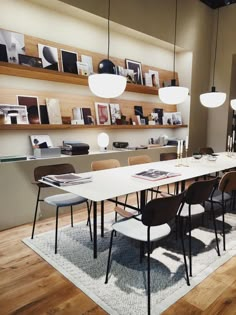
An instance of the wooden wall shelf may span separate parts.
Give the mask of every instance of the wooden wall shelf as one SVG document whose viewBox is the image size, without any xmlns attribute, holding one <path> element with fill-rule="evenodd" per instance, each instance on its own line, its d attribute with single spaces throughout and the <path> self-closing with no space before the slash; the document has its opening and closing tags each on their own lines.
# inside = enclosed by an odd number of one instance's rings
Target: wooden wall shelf
<svg viewBox="0 0 236 315">
<path fill-rule="evenodd" d="M 69 130 L 78 129 L 97 129 L 116 130 L 127 129 L 131 130 L 138 129 L 176 129 L 189 127 L 186 125 L 158 125 L 154 126 L 148 125 L 71 125 L 67 124 L 63 125 L 53 125 L 21 124 L 17 124 L 15 125 L 0 125 L 0 130 L 50 130 L 71 129 Z"/>
<path fill-rule="evenodd" d="M 88 78 L 87 76 L 72 74 L 40 68 L 24 66 L 23 65 L 13 64 L 5 62 L 0 62 L 0 74 L 8 75 L 13 76 L 19 77 L 30 78 L 39 80 L 43 80 L 56 82 L 72 84 L 86 86 L 88 86 Z M 149 87 L 147 86 L 128 83 L 126 89 L 126 91 L 138 93 L 158 95 L 158 89 L 154 87 Z"/>
</svg>

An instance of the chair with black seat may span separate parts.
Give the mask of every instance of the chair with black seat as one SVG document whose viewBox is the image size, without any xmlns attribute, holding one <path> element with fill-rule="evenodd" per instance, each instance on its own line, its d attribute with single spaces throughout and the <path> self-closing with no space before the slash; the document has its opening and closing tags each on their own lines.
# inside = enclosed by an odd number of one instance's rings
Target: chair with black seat
<svg viewBox="0 0 236 315">
<path fill-rule="evenodd" d="M 113 238 L 115 232 L 120 233 L 125 236 L 141 243 L 147 244 L 147 285 L 148 307 L 148 314 L 151 314 L 151 303 L 150 272 L 150 263 L 151 243 L 152 243 L 166 237 L 170 234 L 171 230 L 169 223 L 174 219 L 177 213 L 184 196 L 184 192 L 180 194 L 168 197 L 152 199 L 145 206 L 142 210 L 140 215 L 125 219 L 122 220 L 113 224 L 112 227 L 109 250 L 105 283 L 108 283 L 108 278 L 111 265 L 111 257 Z M 181 235 L 183 253 L 187 284 L 190 285 L 189 280 L 187 263 L 182 232 Z"/>
<path fill-rule="evenodd" d="M 37 217 L 38 208 L 39 202 L 44 202 L 48 204 L 56 207 L 56 216 L 55 239 L 55 255 L 57 252 L 58 224 L 59 208 L 66 207 L 70 206 L 71 216 L 71 225 L 73 228 L 73 206 L 81 204 L 86 202 L 88 213 L 88 218 L 90 233 L 91 241 L 92 239 L 92 235 L 90 219 L 90 211 L 89 204 L 87 199 L 72 193 L 65 193 L 49 196 L 43 199 L 42 200 L 40 196 L 42 188 L 47 188 L 52 187 L 44 183 L 38 182 L 43 176 L 52 175 L 58 175 L 70 173 L 75 173 L 75 169 L 74 169 L 73 165 L 65 163 L 66 164 L 47 165 L 43 166 L 39 166 L 34 169 L 34 175 L 35 183 L 38 187 L 38 191 L 35 209 L 33 225 L 31 238 L 33 239 Z"/>
<path fill-rule="evenodd" d="M 213 148 L 209 147 L 203 147 L 199 149 L 199 154 L 204 155 L 212 155 L 214 152 Z"/>
<path fill-rule="evenodd" d="M 229 171 L 223 175 L 219 182 L 219 184 L 210 197 L 210 202 L 213 203 L 219 204 L 222 210 L 222 224 L 223 246 L 223 250 L 226 250 L 225 226 L 225 216 L 227 203 L 230 203 L 230 209 L 233 210 L 235 209 L 236 191 L 236 171 Z"/>
<path fill-rule="evenodd" d="M 211 195 L 215 185 L 216 185 L 218 180 L 217 178 L 212 178 L 214 179 L 201 180 L 191 183 L 186 191 L 186 193 L 183 202 L 181 206 L 177 217 L 180 221 L 181 225 L 181 230 L 182 228 L 183 220 L 188 220 L 188 224 L 189 230 L 188 228 L 189 236 L 188 238 L 189 242 L 189 273 L 192 277 L 192 253 L 191 238 L 192 222 L 192 218 L 198 215 L 203 215 L 205 211 L 205 203 Z M 212 215 L 214 227 L 215 237 L 218 257 L 220 254 L 217 234 L 215 214 L 213 204 L 212 202 L 210 210 Z"/>
</svg>

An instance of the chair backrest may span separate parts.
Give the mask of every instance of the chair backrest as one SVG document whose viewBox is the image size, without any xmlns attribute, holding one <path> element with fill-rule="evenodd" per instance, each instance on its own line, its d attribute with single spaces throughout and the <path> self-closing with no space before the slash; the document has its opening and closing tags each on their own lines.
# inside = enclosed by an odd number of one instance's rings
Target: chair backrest
<svg viewBox="0 0 236 315">
<path fill-rule="evenodd" d="M 199 149 L 199 153 L 203 155 L 205 155 L 209 154 L 209 155 L 214 153 L 214 150 L 210 147 L 203 147 Z"/>
<path fill-rule="evenodd" d="M 94 171 L 102 170 L 107 169 L 115 168 L 120 167 L 120 163 L 119 160 L 115 159 L 106 159 L 108 160 L 93 161 L 91 164 L 91 170 Z"/>
<path fill-rule="evenodd" d="M 168 152 L 164 153 L 160 153 L 160 161 L 164 161 L 168 160 L 177 159 L 177 153 L 175 152 Z"/>
<path fill-rule="evenodd" d="M 34 169 L 34 177 L 36 182 L 44 176 L 51 175 L 57 175 L 69 173 L 75 173 L 75 170 L 73 165 L 65 163 L 65 164 L 47 165 L 43 166 L 39 166 Z"/>
<path fill-rule="evenodd" d="M 173 219 L 176 215 L 180 206 L 181 203 L 184 197 L 184 192 L 181 192 L 183 193 L 177 195 L 173 195 L 166 197 L 153 199 L 147 203 L 142 212 L 142 221 L 144 225 L 149 226 L 156 226 L 161 225 L 167 223 Z"/>
<path fill-rule="evenodd" d="M 128 165 L 134 165 L 148 163 L 152 162 L 151 158 L 149 157 L 151 156 L 145 155 L 140 155 L 138 156 L 132 156 L 128 157 Z"/>
<path fill-rule="evenodd" d="M 218 180 L 217 178 L 212 178 L 214 179 L 200 180 L 195 182 L 190 185 L 186 191 L 185 197 L 185 201 L 186 203 L 191 205 L 196 204 L 200 204 L 207 200 L 210 196 L 212 192 L 215 185 L 217 184 Z"/>
<path fill-rule="evenodd" d="M 219 183 L 219 190 L 223 192 L 229 192 L 236 191 L 236 171 L 230 171 L 226 173 L 222 176 L 222 177 Z"/>
</svg>

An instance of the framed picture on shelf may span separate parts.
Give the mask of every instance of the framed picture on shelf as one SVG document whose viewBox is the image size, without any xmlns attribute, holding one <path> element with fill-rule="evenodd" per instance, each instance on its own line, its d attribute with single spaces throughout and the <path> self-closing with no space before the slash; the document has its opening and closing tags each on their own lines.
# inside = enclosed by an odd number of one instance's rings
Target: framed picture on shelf
<svg viewBox="0 0 236 315">
<path fill-rule="evenodd" d="M 48 114 L 49 122 L 51 124 L 62 124 L 62 121 L 60 107 L 59 101 L 58 99 L 50 98 L 46 98 L 46 102 Z"/>
<path fill-rule="evenodd" d="M 83 55 L 81 55 L 81 61 L 82 63 L 86 63 L 88 66 L 88 74 L 92 74 L 93 72 L 93 61 L 91 56 Z"/>
<path fill-rule="evenodd" d="M 181 112 L 173 112 L 172 115 L 172 121 L 173 125 L 182 125 L 182 117 Z"/>
<path fill-rule="evenodd" d="M 42 63 L 42 59 L 38 57 L 31 56 L 20 54 L 18 54 L 19 62 L 19 64 L 26 66 L 41 68 L 43 67 Z"/>
<path fill-rule="evenodd" d="M 121 119 L 121 115 L 120 106 L 119 104 L 109 104 L 110 107 L 111 121 L 112 124 L 116 124 L 116 120 L 119 119 Z"/>
<path fill-rule="evenodd" d="M 95 111 L 96 115 L 97 125 L 110 125 L 111 123 L 109 107 L 109 104 L 107 103 L 100 103 L 96 102 L 95 105 Z"/>
<path fill-rule="evenodd" d="M 28 118 L 27 107 L 24 105 L 16 105 L 0 104 L 0 117 L 1 115 L 3 122 L 1 123 L 6 124 L 29 124 Z"/>
<path fill-rule="evenodd" d="M 1 43 L 0 50 L 0 60 L 3 61 L 7 61 L 10 63 L 17 64 L 19 63 L 18 54 L 25 54 L 25 41 L 24 34 L 8 31 L 9 30 L 0 29 L 0 45 Z"/>
<path fill-rule="evenodd" d="M 20 105 L 25 105 L 27 109 L 28 117 L 29 124 L 40 124 L 41 122 L 40 117 L 40 113 L 38 101 L 38 97 L 36 96 L 17 95 L 17 103 Z"/>
<path fill-rule="evenodd" d="M 77 61 L 77 70 L 79 75 L 83 75 L 88 76 L 89 74 L 89 67 L 88 63 L 84 62 Z"/>
<path fill-rule="evenodd" d="M 67 51 L 62 49 L 60 50 L 61 54 L 62 66 L 62 71 L 64 72 L 78 74 L 77 66 L 76 63 L 78 58 L 78 54 L 75 52 Z"/>
<path fill-rule="evenodd" d="M 126 67 L 127 69 L 135 71 L 134 72 L 134 82 L 137 84 L 143 85 L 142 69 L 141 62 L 131 60 L 127 59 L 125 59 Z"/>
<path fill-rule="evenodd" d="M 59 71 L 58 57 L 58 53 L 57 48 L 40 44 L 38 44 L 38 52 L 39 56 L 42 60 L 43 68 L 51 70 Z"/>
</svg>

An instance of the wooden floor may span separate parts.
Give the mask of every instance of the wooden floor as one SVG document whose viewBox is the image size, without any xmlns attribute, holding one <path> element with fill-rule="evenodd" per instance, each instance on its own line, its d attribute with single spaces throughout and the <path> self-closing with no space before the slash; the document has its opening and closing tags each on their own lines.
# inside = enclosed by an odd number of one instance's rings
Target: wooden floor
<svg viewBox="0 0 236 315">
<path fill-rule="evenodd" d="M 61 314 L 65 315 L 70 314 L 76 315 L 85 314 L 107 314 L 89 298 L 40 257 L 24 244 L 21 240 L 31 234 L 31 224 L 27 224 L 15 228 L 0 232 L 0 315 L 13 314 L 30 314 L 34 315 L 47 314 L 52 315 L 57 314 Z M 236 257 L 234 257 L 212 274 L 204 281 L 176 303 L 163 313 L 163 315 L 187 315 L 192 314 L 217 315 L 215 314 L 229 315 L 236 314 Z M 54 218 L 37 222 L 36 233 L 54 229 L 55 222 Z M 75 221 L 85 220 L 87 216 L 86 211 L 83 209 L 75 213 Z M 70 221 L 69 215 L 64 215 L 60 217 L 60 226 L 68 225 Z M 112 211 L 112 205 L 107 203 L 107 211 Z"/>
</svg>

